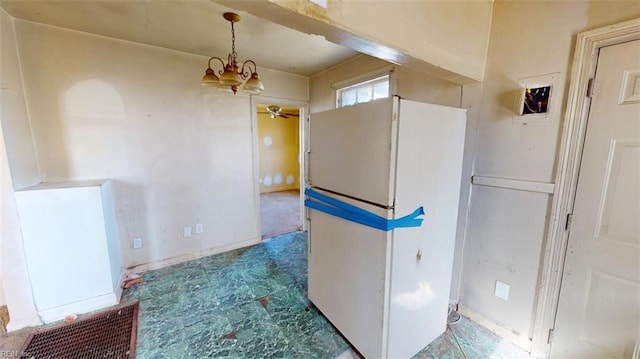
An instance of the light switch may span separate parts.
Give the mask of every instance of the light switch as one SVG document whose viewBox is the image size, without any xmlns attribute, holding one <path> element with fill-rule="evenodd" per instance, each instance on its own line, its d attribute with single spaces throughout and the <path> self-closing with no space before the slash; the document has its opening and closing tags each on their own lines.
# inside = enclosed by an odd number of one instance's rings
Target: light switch
<svg viewBox="0 0 640 359">
<path fill-rule="evenodd" d="M 495 286 L 494 292 L 495 296 L 504 300 L 508 300 L 510 286 L 507 284 L 497 280 Z"/>
</svg>

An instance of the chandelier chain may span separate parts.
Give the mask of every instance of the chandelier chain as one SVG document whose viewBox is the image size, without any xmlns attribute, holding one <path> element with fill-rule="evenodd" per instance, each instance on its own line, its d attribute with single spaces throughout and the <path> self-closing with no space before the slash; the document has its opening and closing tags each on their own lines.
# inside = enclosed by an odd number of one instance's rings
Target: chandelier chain
<svg viewBox="0 0 640 359">
<path fill-rule="evenodd" d="M 232 41 L 232 55 L 235 59 L 237 56 L 237 54 L 235 50 L 235 38 L 234 23 L 235 22 L 231 21 L 231 25 Z"/>
</svg>

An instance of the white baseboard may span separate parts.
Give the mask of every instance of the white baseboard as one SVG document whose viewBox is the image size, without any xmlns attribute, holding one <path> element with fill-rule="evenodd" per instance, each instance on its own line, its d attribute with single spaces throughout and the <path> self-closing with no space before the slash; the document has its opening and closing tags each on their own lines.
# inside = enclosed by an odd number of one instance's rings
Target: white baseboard
<svg viewBox="0 0 640 359">
<path fill-rule="evenodd" d="M 532 342 L 528 337 L 522 337 L 475 312 L 462 304 L 458 304 L 458 312 L 495 333 L 495 334 L 521 348 L 529 353 L 531 352 Z"/>
<path fill-rule="evenodd" d="M 99 309 L 115 305 L 119 303 L 119 299 L 115 293 L 109 293 L 84 300 L 44 310 L 38 310 L 38 313 L 44 323 L 52 323 L 64 319 L 64 317 L 70 314 L 84 314 Z"/>
<path fill-rule="evenodd" d="M 31 316 L 33 317 L 15 319 L 11 319 L 7 325 L 7 332 L 11 332 L 19 330 L 28 327 L 34 327 L 39 326 L 43 324 L 39 317 L 37 315 Z"/>
<path fill-rule="evenodd" d="M 236 249 L 258 244 L 261 243 L 261 238 L 255 238 L 244 241 L 207 249 L 202 251 L 169 258 L 155 262 L 137 265 L 131 267 L 126 270 L 127 273 L 139 273 L 162 268 L 188 261 L 197 259 L 225 252 Z"/>
</svg>

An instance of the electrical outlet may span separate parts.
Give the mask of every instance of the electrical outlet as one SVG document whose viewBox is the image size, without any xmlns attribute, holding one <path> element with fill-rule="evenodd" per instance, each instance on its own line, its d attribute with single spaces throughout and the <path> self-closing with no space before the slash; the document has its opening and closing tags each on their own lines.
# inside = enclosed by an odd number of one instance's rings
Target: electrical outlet
<svg viewBox="0 0 640 359">
<path fill-rule="evenodd" d="M 192 236 L 192 228 L 190 227 L 184 227 L 184 232 L 183 230 L 184 236 L 184 238 L 188 238 Z"/>
<path fill-rule="evenodd" d="M 195 233 L 198 234 L 203 234 L 204 230 L 204 228 L 203 224 L 199 223 L 195 225 Z"/>
<path fill-rule="evenodd" d="M 508 300 L 510 286 L 507 284 L 497 280 L 495 285 L 494 294 L 495 296 L 504 300 Z"/>
<path fill-rule="evenodd" d="M 143 247 L 142 237 L 137 237 L 133 239 L 133 248 L 135 249 L 139 249 Z"/>
</svg>

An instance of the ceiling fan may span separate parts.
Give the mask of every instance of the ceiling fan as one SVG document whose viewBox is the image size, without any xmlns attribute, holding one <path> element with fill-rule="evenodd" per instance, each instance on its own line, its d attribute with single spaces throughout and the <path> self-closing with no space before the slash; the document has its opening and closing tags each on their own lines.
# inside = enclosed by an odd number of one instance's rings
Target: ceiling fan
<svg viewBox="0 0 640 359">
<path fill-rule="evenodd" d="M 278 117 L 287 118 L 291 116 L 297 116 L 297 114 L 287 114 L 283 112 L 281 107 L 274 105 L 270 105 L 266 107 L 267 111 L 268 115 L 269 113 L 270 118 L 274 119 Z"/>
</svg>

